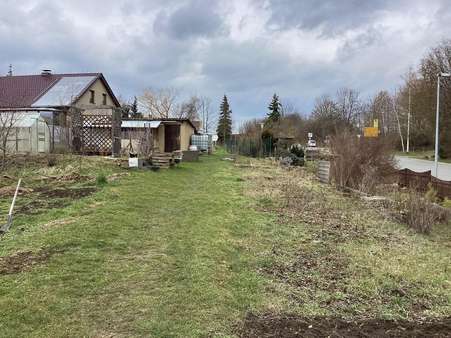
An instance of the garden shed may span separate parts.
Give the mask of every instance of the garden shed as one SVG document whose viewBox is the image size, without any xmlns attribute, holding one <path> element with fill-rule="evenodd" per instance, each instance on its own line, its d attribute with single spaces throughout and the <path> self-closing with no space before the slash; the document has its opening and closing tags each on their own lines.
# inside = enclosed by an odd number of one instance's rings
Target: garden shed
<svg viewBox="0 0 451 338">
<path fill-rule="evenodd" d="M 121 127 L 122 132 L 121 143 L 123 151 L 133 149 L 136 151 L 142 139 L 150 135 L 151 139 L 151 149 L 161 153 L 171 153 L 175 151 L 187 151 L 190 145 L 191 135 L 198 133 L 192 122 L 188 119 L 169 118 L 167 119 L 123 119 Z"/>
<path fill-rule="evenodd" d="M 40 112 L 0 112 L 0 124 L 1 126 L 3 139 L 6 139 L 6 144 L 7 152 L 12 153 L 31 153 L 35 154 L 40 153 L 45 153 L 49 152 L 51 143 L 50 130 L 44 118 L 42 117 Z"/>
</svg>

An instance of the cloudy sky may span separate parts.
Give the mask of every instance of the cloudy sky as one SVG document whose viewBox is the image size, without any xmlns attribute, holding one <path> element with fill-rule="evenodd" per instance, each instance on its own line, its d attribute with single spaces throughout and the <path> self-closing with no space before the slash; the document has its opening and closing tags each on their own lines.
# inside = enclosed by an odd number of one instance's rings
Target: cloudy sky
<svg viewBox="0 0 451 338">
<path fill-rule="evenodd" d="M 365 98 L 381 88 L 394 89 L 410 66 L 415 66 L 428 49 L 444 38 L 451 38 L 451 6 L 448 0 L 224 0 L 21 0 L 0 0 L 0 73 L 6 73 L 11 62 L 14 67 L 14 74 L 36 74 L 43 68 L 49 68 L 56 72 L 103 72 L 117 94 L 125 98 L 140 94 L 145 87 L 176 87 L 182 96 L 195 94 L 209 96 L 216 104 L 225 92 L 229 97 L 236 121 L 263 116 L 271 96 L 276 91 L 282 99 L 305 113 L 309 112 L 316 96 L 335 92 L 337 88 L 345 86 L 358 89 Z"/>
</svg>

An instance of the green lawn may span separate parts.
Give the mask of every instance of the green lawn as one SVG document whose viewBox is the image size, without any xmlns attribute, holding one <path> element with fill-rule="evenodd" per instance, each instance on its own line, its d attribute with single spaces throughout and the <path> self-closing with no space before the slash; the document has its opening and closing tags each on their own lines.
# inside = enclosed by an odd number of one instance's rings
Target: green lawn
<svg viewBox="0 0 451 338">
<path fill-rule="evenodd" d="M 94 194 L 48 209 L 37 193 L 43 186 L 64 185 L 58 180 L 47 183 L 39 175 L 54 175 L 59 169 L 40 169 L 32 167 L 13 173 L 27 175 L 24 186 L 36 189 L 32 194 L 19 196 L 18 210 L 28 210 L 25 203 L 35 203 L 42 208 L 41 212 L 18 215 L 10 233 L 0 239 L 0 337 L 233 337 L 247 313 L 295 313 L 301 316 L 338 316 L 350 318 L 368 315 L 376 318 L 415 319 L 417 315 L 440 318 L 450 314 L 450 227 L 439 226 L 430 237 L 417 235 L 402 225 L 384 220 L 378 212 L 315 182 L 309 173 L 302 171 L 296 174 L 276 168 L 262 160 L 250 165 L 245 160 L 236 164 L 223 160 L 220 154 L 202 157 L 199 163 L 184 163 L 175 168 L 158 172 L 136 171 L 98 188 Z M 71 188 L 95 187 L 95 175 L 126 172 L 106 160 L 92 158 L 83 162 L 79 169 L 69 160 L 70 169 L 92 177 L 82 182 L 71 182 Z M 281 201 L 291 202 L 284 194 L 295 178 L 302 188 L 294 191 L 307 198 L 309 208 L 292 211 L 289 207 L 280 206 Z M 0 199 L 1 211 L 6 210 L 9 198 Z"/>
<path fill-rule="evenodd" d="M 257 236 L 269 225 L 269 217 L 252 210 L 248 199 L 241 194 L 240 172 L 228 162 L 218 160 L 220 156 L 202 157 L 200 163 L 184 164 L 171 170 L 134 172 L 130 176 L 110 184 L 92 196 L 77 201 L 69 207 L 27 217 L 18 216 L 11 232 L 1 240 L 0 256 L 11 255 L 19 251 L 54 252 L 45 264 L 37 264 L 19 273 L 0 275 L 0 333 L 6 337 L 115 336 L 195 337 L 211 333 L 231 333 L 231 324 L 240 318 L 246 311 L 260 305 L 263 295 L 263 277 L 257 274 L 255 266 L 255 251 L 259 249 L 258 243 L 253 248 L 243 247 L 242 239 Z"/>
</svg>

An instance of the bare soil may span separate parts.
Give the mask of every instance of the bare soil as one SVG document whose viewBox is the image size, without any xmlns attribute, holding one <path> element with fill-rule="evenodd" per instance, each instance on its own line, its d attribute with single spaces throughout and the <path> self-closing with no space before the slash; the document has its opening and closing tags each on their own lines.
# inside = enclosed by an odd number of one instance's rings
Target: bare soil
<svg viewBox="0 0 451 338">
<path fill-rule="evenodd" d="M 33 266 L 45 263 L 51 256 L 57 252 L 56 250 L 42 250 L 38 252 L 27 251 L 19 252 L 13 255 L 4 257 L 0 257 L 0 275 L 16 274 L 25 271 L 29 271 Z"/>
<path fill-rule="evenodd" d="M 86 197 L 94 193 L 97 189 L 93 187 L 72 188 L 68 187 L 59 187 L 46 186 L 35 189 L 36 196 L 30 200 L 26 201 L 25 204 L 20 205 L 14 213 L 28 215 L 33 214 L 37 214 L 47 209 L 62 208 L 70 204 L 71 201 Z M 20 200 L 18 204 L 22 204 Z"/>
<path fill-rule="evenodd" d="M 242 338 L 259 338 L 282 337 L 286 338 L 303 337 L 309 337 L 313 338 L 320 337 L 398 337 L 451 337 L 451 317 L 435 321 L 416 322 L 410 321 L 392 321 L 380 319 L 373 319 L 358 321 L 347 321 L 336 318 L 305 318 L 294 315 L 278 315 L 266 314 L 260 315 L 248 314 L 245 319 L 243 324 L 238 331 L 238 336 Z"/>
<path fill-rule="evenodd" d="M 77 199 L 88 196 L 92 194 L 96 191 L 95 187 L 70 188 L 69 187 L 59 188 L 53 188 L 46 186 L 48 187 L 43 187 L 37 190 L 41 197 L 52 198 L 64 198 Z"/>
</svg>

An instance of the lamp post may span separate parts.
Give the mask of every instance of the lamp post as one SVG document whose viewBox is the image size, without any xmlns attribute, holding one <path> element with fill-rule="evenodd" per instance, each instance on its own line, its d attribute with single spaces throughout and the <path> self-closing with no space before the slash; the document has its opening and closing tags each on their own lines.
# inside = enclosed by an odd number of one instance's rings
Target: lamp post
<svg viewBox="0 0 451 338">
<path fill-rule="evenodd" d="M 440 101 L 440 78 L 443 77 L 451 77 L 451 73 L 440 73 L 438 74 L 437 83 L 437 95 L 436 116 L 436 123 L 435 144 L 435 158 L 434 156 L 435 164 L 435 175 L 437 179 L 438 177 L 438 162 L 439 142 L 439 117 L 440 105 L 439 107 Z"/>
<path fill-rule="evenodd" d="M 410 149 L 410 128 L 411 110 L 411 87 L 409 82 L 408 95 L 408 113 L 407 132 L 407 137 L 406 152 L 409 153 Z"/>
</svg>

